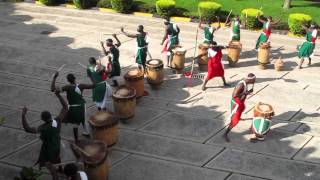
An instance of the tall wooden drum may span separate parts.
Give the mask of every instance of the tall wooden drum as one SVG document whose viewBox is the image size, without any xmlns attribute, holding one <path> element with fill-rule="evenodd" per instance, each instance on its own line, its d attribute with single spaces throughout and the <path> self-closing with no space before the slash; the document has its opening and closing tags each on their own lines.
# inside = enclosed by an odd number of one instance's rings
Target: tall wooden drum
<svg viewBox="0 0 320 180">
<path fill-rule="evenodd" d="M 138 98 L 143 96 L 144 94 L 144 73 L 138 69 L 132 69 L 134 70 L 129 70 L 124 76 L 125 81 L 126 79 L 126 85 L 127 85 L 135 89 L 136 91 L 136 97 Z"/>
<path fill-rule="evenodd" d="M 229 66 L 234 67 L 238 61 L 239 60 L 242 47 L 241 43 L 239 42 L 241 41 L 232 41 L 229 43 L 228 54 L 228 58 Z"/>
<path fill-rule="evenodd" d="M 92 128 L 92 133 L 94 141 L 95 140 L 100 140 L 104 142 L 110 147 L 117 143 L 118 136 L 118 132 L 119 134 L 118 127 L 118 120 L 114 115 L 112 112 L 104 111 L 99 111 L 90 117 L 90 118 L 89 122 Z"/>
<path fill-rule="evenodd" d="M 127 119 L 132 117 L 135 115 L 136 99 L 136 91 L 134 88 L 127 86 L 119 86 L 113 93 L 112 98 L 113 96 L 114 109 L 116 116 L 120 118 L 121 119 Z"/>
<path fill-rule="evenodd" d="M 272 106 L 271 105 L 260 102 L 256 104 L 254 108 L 254 117 L 262 117 L 266 118 L 271 119 L 274 114 L 274 110 Z"/>
<path fill-rule="evenodd" d="M 207 71 L 208 57 L 207 55 L 203 55 L 205 56 L 200 56 L 202 57 L 198 58 L 198 62 L 199 70 L 202 71 Z M 206 53 L 208 53 L 209 45 L 210 44 L 204 43 L 203 43 L 199 45 L 198 48 L 198 55 L 208 54 Z"/>
<path fill-rule="evenodd" d="M 172 68 L 173 68 L 179 72 L 183 72 L 182 71 L 184 68 L 185 58 L 186 50 L 184 48 L 177 46 L 179 47 L 174 48 L 173 51 Z"/>
<path fill-rule="evenodd" d="M 78 147 L 82 149 L 82 151 L 78 150 L 80 149 L 75 148 L 74 151 L 79 158 L 79 155 L 81 159 L 83 159 L 85 166 L 85 171 L 88 175 L 88 179 L 93 180 L 107 180 L 108 178 L 109 170 L 107 158 L 107 147 L 105 143 L 104 142 L 95 140 L 96 141 L 80 140 L 79 140 L 78 144 L 76 144 Z"/>
<path fill-rule="evenodd" d="M 270 56 L 270 51 L 271 47 L 269 43 L 260 43 L 260 47 L 258 52 L 258 56 L 259 68 L 261 69 L 265 69 L 267 68 L 267 64 L 271 63 L 270 62 L 269 58 Z"/>
<path fill-rule="evenodd" d="M 159 85 L 163 83 L 164 77 L 164 71 L 163 66 L 164 66 L 162 61 L 157 59 L 154 59 L 147 61 L 146 64 L 147 80 L 149 84 L 154 85 Z"/>
</svg>

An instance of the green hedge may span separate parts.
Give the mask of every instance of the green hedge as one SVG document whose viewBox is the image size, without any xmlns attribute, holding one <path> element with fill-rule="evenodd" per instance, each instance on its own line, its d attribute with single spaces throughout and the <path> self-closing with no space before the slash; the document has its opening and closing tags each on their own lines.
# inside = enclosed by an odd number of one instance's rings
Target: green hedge
<svg viewBox="0 0 320 180">
<path fill-rule="evenodd" d="M 222 7 L 223 6 L 217 3 L 208 1 L 209 2 L 201 2 L 198 4 L 198 8 L 199 14 L 201 18 L 202 19 L 208 21 L 208 20 L 212 20 L 214 17 L 219 12 Z"/>
<path fill-rule="evenodd" d="M 98 7 L 103 8 L 112 8 L 111 1 L 112 0 L 100 0 L 97 4 Z"/>
<path fill-rule="evenodd" d="M 111 2 L 112 8 L 118 12 L 123 13 L 129 13 L 131 9 L 133 4 L 133 0 L 111 0 Z"/>
<path fill-rule="evenodd" d="M 261 28 L 262 24 L 260 23 L 256 17 L 259 15 L 259 16 L 263 15 L 263 12 L 261 10 L 257 9 L 254 9 L 250 8 L 248 9 L 243 9 L 240 16 L 242 23 L 245 23 L 247 28 L 250 29 L 256 29 Z"/>
<path fill-rule="evenodd" d="M 158 0 L 156 3 L 156 8 L 157 14 L 158 14 L 163 17 L 169 17 L 175 14 L 175 8 L 176 2 L 173 0 Z"/>
<path fill-rule="evenodd" d="M 47 6 L 51 6 L 58 5 L 58 0 L 39 0 L 39 2 Z"/>
<path fill-rule="evenodd" d="M 73 0 L 74 5 L 79 9 L 88 9 L 97 5 L 97 1 L 95 0 Z"/>
<path fill-rule="evenodd" d="M 295 13 L 297 14 L 290 14 L 288 19 L 288 23 L 290 31 L 294 34 L 301 35 L 305 33 L 304 28 L 303 30 L 302 25 L 310 24 L 312 20 L 312 17 L 308 15 L 299 13 Z"/>
</svg>

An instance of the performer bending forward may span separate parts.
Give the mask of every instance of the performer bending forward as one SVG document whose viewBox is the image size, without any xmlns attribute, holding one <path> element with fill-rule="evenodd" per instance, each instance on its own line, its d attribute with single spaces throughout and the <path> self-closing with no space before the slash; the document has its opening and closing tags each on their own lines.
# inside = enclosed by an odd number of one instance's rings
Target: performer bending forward
<svg viewBox="0 0 320 180">
<path fill-rule="evenodd" d="M 179 27 L 175 24 L 170 22 L 170 18 L 167 18 L 165 22 L 164 23 L 166 27 L 165 28 L 165 34 L 161 43 L 162 46 L 165 43 L 164 49 L 161 51 L 167 53 L 167 67 L 171 67 L 171 63 L 173 56 L 172 49 L 173 51 L 174 46 L 179 45 L 179 35 L 180 31 Z"/>
<path fill-rule="evenodd" d="M 225 86 L 229 85 L 226 82 L 224 75 L 224 68 L 222 62 L 222 49 L 225 49 L 229 47 L 225 46 L 217 46 L 217 43 L 213 41 L 209 49 L 208 50 L 208 54 L 204 54 L 209 56 L 208 65 L 208 72 L 206 76 L 205 80 L 202 86 L 202 88 L 203 92 L 206 88 L 206 85 L 208 81 L 215 77 L 221 77 Z M 200 57 L 205 55 L 202 54 L 197 57 L 197 58 L 201 58 Z"/>
<path fill-rule="evenodd" d="M 123 27 L 121 27 L 121 31 L 127 36 L 132 38 L 136 38 L 137 42 L 136 60 L 137 61 L 135 62 L 139 64 L 139 69 L 141 69 L 141 64 L 144 69 L 145 69 L 145 65 L 147 56 L 148 50 L 149 39 L 147 34 L 148 33 L 144 32 L 144 28 L 143 25 L 139 25 L 137 30 L 138 34 L 130 34 L 125 32 Z"/>
<path fill-rule="evenodd" d="M 313 53 L 315 47 L 315 43 L 318 35 L 318 31 L 315 24 L 312 24 L 309 29 L 307 27 L 303 26 L 303 27 L 307 33 L 306 34 L 306 41 L 299 47 L 299 51 L 298 55 L 301 60 L 299 64 L 299 69 L 302 69 L 302 65 L 304 61 L 305 58 L 308 58 L 309 62 L 308 65 L 311 65 L 311 56 Z"/>
<path fill-rule="evenodd" d="M 216 17 L 218 22 L 218 26 L 217 27 L 213 27 L 211 26 L 212 22 L 212 21 L 210 18 L 208 21 L 208 26 L 202 26 L 201 21 L 200 22 L 198 27 L 203 30 L 204 30 L 204 34 L 205 40 L 204 38 L 204 43 L 211 44 L 212 44 L 213 41 L 214 43 L 214 35 L 213 35 L 216 30 L 220 29 L 221 26 L 220 23 L 219 17 Z"/>
<path fill-rule="evenodd" d="M 253 92 L 253 85 L 255 82 L 256 77 L 255 76 L 254 74 L 250 73 L 250 75 L 249 73 L 245 79 L 245 80 L 239 82 L 235 88 L 232 95 L 231 104 L 231 110 L 230 121 L 231 121 L 226 131 L 223 136 L 227 142 L 230 142 L 228 135 L 232 128 L 236 126 L 240 120 L 242 113 L 245 109 L 245 101 L 247 97 L 247 95 Z M 252 84 L 252 88 L 250 88 L 249 90 L 248 85 Z"/>
<path fill-rule="evenodd" d="M 91 76 L 93 80 L 96 84 L 92 91 L 92 97 L 94 102 L 95 102 L 98 109 L 99 110 L 106 110 L 107 108 L 107 98 L 111 96 L 112 94 L 112 89 L 108 83 L 102 79 L 103 73 L 105 71 L 105 67 L 101 66 L 96 63 L 96 59 L 94 57 L 90 57 L 92 58 L 89 58 L 89 65 L 87 71 L 87 73 L 89 77 Z"/>
<path fill-rule="evenodd" d="M 258 20 L 262 23 L 263 23 L 263 30 L 260 35 L 256 43 L 255 49 L 258 49 L 260 47 L 260 43 L 264 43 L 269 42 L 270 34 L 271 36 L 272 25 L 274 25 L 280 22 L 280 20 L 279 20 L 275 22 L 272 21 L 272 17 L 270 16 L 267 17 L 267 21 L 264 20 L 259 17 L 261 16 L 257 16 Z"/>
</svg>

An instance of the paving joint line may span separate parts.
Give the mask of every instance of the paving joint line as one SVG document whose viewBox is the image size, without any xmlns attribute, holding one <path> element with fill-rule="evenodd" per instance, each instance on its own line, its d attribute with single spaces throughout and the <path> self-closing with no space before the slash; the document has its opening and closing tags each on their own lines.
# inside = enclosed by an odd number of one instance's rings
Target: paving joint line
<svg viewBox="0 0 320 180">
<path fill-rule="evenodd" d="M 228 180 L 234 173 L 232 172 L 228 174 L 224 179 L 224 180 Z"/>
<path fill-rule="evenodd" d="M 131 156 L 132 156 L 132 153 L 128 153 L 128 154 L 116 161 L 117 162 L 111 163 L 110 169 L 115 166 L 119 164 L 127 159 Z M 124 151 L 119 151 L 122 152 Z M 127 153 L 126 151 L 125 153 Z"/>
<path fill-rule="evenodd" d="M 292 115 L 287 121 L 290 121 L 290 123 L 292 119 L 299 114 L 302 110 L 302 108 L 298 108 L 300 109 Z"/>
<path fill-rule="evenodd" d="M 216 154 L 208 159 L 205 163 L 200 166 L 203 167 L 204 167 L 218 156 L 224 152 L 226 148 L 225 147 L 223 148 Z"/>
<path fill-rule="evenodd" d="M 303 89 L 304 90 L 306 90 L 309 86 L 310 85 L 306 85 Z"/>
<path fill-rule="evenodd" d="M 220 129 L 216 132 L 211 135 L 202 142 L 202 144 L 204 144 L 209 145 L 207 144 L 209 140 L 210 140 L 221 132 L 225 129 L 227 125 L 223 125 L 225 126 L 221 127 L 221 129 Z"/>
<path fill-rule="evenodd" d="M 269 86 L 271 84 L 266 84 L 265 86 L 261 88 L 253 94 L 246 99 L 249 99 L 256 95 L 263 90 Z"/>
<path fill-rule="evenodd" d="M 299 149 L 295 154 L 290 157 L 291 160 L 296 160 L 294 159 L 304 148 L 314 137 L 315 136 L 311 136 L 302 146 L 300 149 L 299 147 Z"/>
<path fill-rule="evenodd" d="M 37 143 L 39 140 L 40 139 L 33 139 L 35 140 L 31 140 L 31 141 L 16 148 L 10 152 L 1 156 L 0 155 L 0 159 L 3 159 L 16 153 L 23 150 L 28 147 L 32 145 Z"/>
<path fill-rule="evenodd" d="M 283 75 L 278 78 L 279 79 L 283 79 L 283 77 L 284 77 L 290 73 L 292 71 L 289 71 L 287 72 Z"/>
<path fill-rule="evenodd" d="M 167 111 L 163 113 L 159 115 L 158 115 L 150 120 L 142 124 L 138 127 L 134 130 L 137 131 L 144 128 L 145 127 L 160 119 L 166 115 L 169 114 L 169 111 Z"/>
</svg>

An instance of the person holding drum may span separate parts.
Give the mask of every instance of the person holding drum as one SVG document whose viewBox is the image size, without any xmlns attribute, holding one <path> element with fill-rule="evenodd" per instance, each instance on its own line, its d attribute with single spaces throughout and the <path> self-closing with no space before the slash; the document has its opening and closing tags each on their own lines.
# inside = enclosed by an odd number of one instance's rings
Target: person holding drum
<svg viewBox="0 0 320 180">
<path fill-rule="evenodd" d="M 272 21 L 272 17 L 270 16 L 267 17 L 267 20 L 265 20 L 261 19 L 259 15 L 257 17 L 258 21 L 262 23 L 263 25 L 263 30 L 260 35 L 256 43 L 255 49 L 258 50 L 260 46 L 260 43 L 269 43 L 269 39 L 271 34 L 272 26 L 280 22 L 280 19 L 275 22 Z"/>
<path fill-rule="evenodd" d="M 218 26 L 217 27 L 213 27 L 211 26 L 212 22 L 212 21 L 210 18 L 208 21 L 208 26 L 202 26 L 202 22 L 201 20 L 198 27 L 203 30 L 204 30 L 204 36 L 205 38 L 204 43 L 211 44 L 212 44 L 214 36 L 215 35 L 213 35 L 216 30 L 220 29 L 221 26 L 220 23 L 219 17 L 216 16 L 218 22 Z"/>
<path fill-rule="evenodd" d="M 40 153 L 36 164 L 39 164 L 40 169 L 47 164 L 45 163 L 48 162 L 55 164 L 61 163 L 60 154 L 60 134 L 61 124 L 62 120 L 66 117 L 68 110 L 68 106 L 66 102 L 60 94 L 60 90 L 56 90 L 55 93 L 61 104 L 62 108 L 58 116 L 53 118 L 49 111 L 45 111 L 41 112 L 41 119 L 44 123 L 38 127 L 30 127 L 27 121 L 26 116 L 28 110 L 25 106 L 22 110 L 22 124 L 24 129 L 27 133 L 40 134 L 40 138 L 42 142 Z M 59 167 L 60 171 L 61 169 L 60 165 Z"/>
<path fill-rule="evenodd" d="M 167 67 L 171 67 L 171 63 L 173 56 L 173 51 L 172 51 L 176 45 L 179 45 L 179 37 L 180 29 L 175 23 L 171 23 L 170 20 L 170 18 L 167 18 L 164 23 L 165 25 L 165 34 L 161 43 L 162 46 L 165 42 L 164 50 L 163 48 L 162 53 L 166 52 L 167 54 Z"/>
<path fill-rule="evenodd" d="M 68 113 L 66 119 L 62 120 L 64 121 L 62 122 L 74 124 L 77 126 L 73 128 L 74 133 L 77 133 L 79 124 L 82 124 L 84 130 L 82 134 L 85 136 L 89 136 L 90 134 L 89 124 L 85 119 L 85 101 L 82 96 L 82 94 L 83 90 L 88 89 L 93 89 L 95 86 L 95 82 L 94 82 L 91 74 L 89 74 L 89 77 L 92 83 L 93 84 L 78 84 L 77 85 L 75 76 L 72 74 L 68 74 L 67 76 L 67 80 L 70 84 L 63 86 L 60 90 L 56 85 L 56 80 L 59 74 L 60 73 L 56 72 L 53 78 L 51 85 L 51 91 L 54 92 L 57 88 L 59 91 L 63 91 L 66 92 L 69 106 Z"/>
<path fill-rule="evenodd" d="M 102 78 L 103 72 L 105 71 L 105 67 L 96 63 L 96 59 L 94 57 L 90 57 L 89 60 L 89 65 L 87 69 L 87 75 L 92 78 L 96 85 L 95 86 L 92 90 L 92 96 L 93 100 L 96 104 L 97 107 L 99 111 L 102 110 L 107 110 L 107 98 L 111 96 L 112 94 L 112 89 L 108 83 L 104 80 Z"/>
<path fill-rule="evenodd" d="M 136 62 L 137 63 L 138 63 L 140 71 L 141 70 L 143 66 L 144 71 L 146 66 L 146 61 L 148 50 L 149 38 L 147 33 L 143 31 L 145 30 L 144 29 L 143 25 L 139 25 L 137 29 L 138 34 L 130 34 L 125 32 L 123 27 L 121 27 L 121 32 L 128 37 L 132 38 L 136 38 L 137 42 Z"/>
<path fill-rule="evenodd" d="M 226 131 L 223 136 L 227 142 L 230 142 L 230 140 L 228 136 L 228 134 L 231 130 L 233 128 L 237 125 L 241 118 L 242 113 L 245 109 L 245 101 L 248 95 L 253 92 L 253 86 L 255 82 L 256 78 L 256 77 L 253 73 L 249 73 L 245 79 L 245 80 L 240 81 L 234 89 L 233 92 L 231 102 L 231 109 L 230 122 Z M 252 85 L 252 88 L 249 88 L 250 85 Z"/>
<path fill-rule="evenodd" d="M 308 61 L 308 65 L 311 65 L 311 57 L 313 53 L 315 47 L 315 43 L 318 35 L 318 31 L 316 26 L 315 24 L 311 24 L 310 28 L 308 28 L 304 26 L 303 27 L 307 33 L 306 34 L 306 40 L 302 45 L 298 47 L 299 53 L 298 51 L 298 55 L 301 60 L 299 64 L 299 69 L 302 69 L 302 65 L 304 61 L 305 58 L 308 58 L 309 62 Z"/>
<path fill-rule="evenodd" d="M 232 29 L 229 30 L 231 30 L 229 42 L 234 41 L 240 41 L 240 26 L 241 24 L 239 16 L 235 16 L 232 21 L 231 21 L 227 23 L 226 22 L 226 26 L 228 26 Z"/>
<path fill-rule="evenodd" d="M 216 42 L 214 40 L 211 44 L 209 49 L 208 50 L 208 54 L 202 54 L 195 58 L 199 58 L 202 56 L 206 55 L 209 57 L 208 64 L 208 71 L 204 82 L 202 86 L 202 90 L 205 91 L 207 82 L 213 78 L 216 77 L 221 77 L 225 86 L 229 85 L 226 82 L 224 75 L 224 68 L 222 62 L 221 63 L 223 54 L 222 53 L 222 49 L 225 49 L 229 47 L 225 46 L 218 46 Z"/>
<path fill-rule="evenodd" d="M 106 56 L 110 55 L 112 63 L 112 69 L 109 75 L 113 82 L 113 86 L 118 86 L 118 81 L 117 83 L 116 77 L 120 76 L 121 74 L 121 69 L 119 61 L 119 55 L 120 57 L 119 49 L 118 49 L 121 45 L 121 43 L 117 37 L 116 34 L 111 35 L 116 39 L 117 43 L 115 44 L 113 44 L 113 40 L 111 39 L 107 39 L 106 41 L 106 45 L 108 48 L 108 50 L 106 50 L 106 49 L 103 42 L 101 40 L 101 46 L 103 51 Z"/>
</svg>

